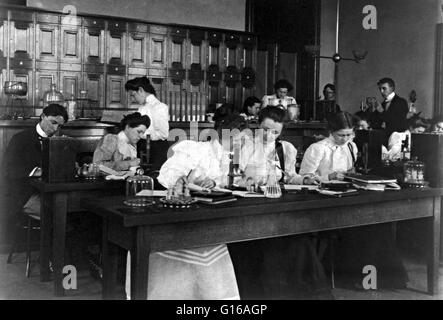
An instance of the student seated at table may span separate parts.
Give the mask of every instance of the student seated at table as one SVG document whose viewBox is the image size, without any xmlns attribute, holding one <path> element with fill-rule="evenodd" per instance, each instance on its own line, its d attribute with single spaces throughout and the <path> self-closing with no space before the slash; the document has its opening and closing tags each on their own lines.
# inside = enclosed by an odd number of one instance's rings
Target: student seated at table
<svg viewBox="0 0 443 320">
<path fill-rule="evenodd" d="M 408 124 L 408 129 L 403 132 L 398 132 L 396 131 L 391 134 L 388 141 L 388 148 L 382 145 L 382 158 L 394 161 L 401 159 L 402 155 L 401 153 L 402 149 L 402 143 L 406 140 L 407 146 L 411 149 L 411 133 L 423 133 L 428 129 L 428 124 L 421 118 L 417 116 L 414 116 L 407 120 Z"/>
<path fill-rule="evenodd" d="M 354 165 L 357 155 L 357 145 L 351 140 L 355 137 L 354 130 L 357 118 L 346 112 L 341 112 L 331 115 L 328 121 L 330 136 L 309 146 L 304 155 L 300 169 L 300 174 L 309 174 L 317 176 L 323 181 L 336 180 L 343 180 L 345 173 L 354 169 Z"/>
<path fill-rule="evenodd" d="M 258 98 L 254 96 L 249 96 L 251 97 L 246 98 L 244 102 L 242 111 L 244 112 L 240 114 L 248 120 L 252 120 L 256 119 L 257 116 L 261 106 L 261 100 Z"/>
<path fill-rule="evenodd" d="M 6 150 L 3 165 L 3 173 L 5 176 L 8 188 L 6 188 L 10 205 L 10 212 L 18 213 L 25 207 L 27 212 L 40 217 L 40 199 L 38 195 L 28 182 L 31 172 L 33 176 L 40 176 L 42 165 L 42 139 L 48 137 L 55 135 L 59 129 L 68 119 L 67 111 L 64 107 L 58 104 L 51 104 L 44 108 L 40 117 L 40 121 L 37 125 L 30 129 L 20 132 L 13 136 Z"/>
<path fill-rule="evenodd" d="M 102 164 L 112 169 L 119 171 L 129 170 L 132 167 L 139 166 L 140 160 L 137 156 L 137 143 L 144 135 L 147 129 L 150 125 L 150 118 L 146 115 L 143 116 L 138 112 L 126 115 L 121 121 L 120 126 L 121 131 L 117 134 L 109 134 L 105 135 L 98 145 L 94 153 L 93 158 L 94 163 Z"/>
<path fill-rule="evenodd" d="M 213 246 L 151 253 L 149 259 L 148 291 L 147 298 L 152 299 L 192 300 L 221 299 L 240 299 L 233 266 L 226 244 L 220 244 Z M 173 188 L 182 177 L 187 177 L 188 182 L 207 188 L 224 185 L 229 171 L 229 159 L 230 143 L 222 140 L 222 129 L 232 130 L 237 129 L 238 133 L 247 126 L 245 119 L 235 112 L 233 106 L 224 105 L 216 110 L 214 117 L 217 134 L 212 135 L 211 141 L 206 142 L 186 141 L 180 142 L 173 147 L 173 154 L 161 167 L 158 180 L 165 188 Z M 130 291 L 130 266 L 128 257 L 126 288 L 128 296 Z"/>
<path fill-rule="evenodd" d="M 361 287 L 364 275 L 362 273 L 363 268 L 368 265 L 376 266 L 377 272 L 378 288 L 405 288 L 407 280 L 407 275 L 393 239 L 391 225 L 386 223 L 378 225 L 340 230 L 340 239 L 337 243 L 336 253 L 336 273 L 338 281 L 354 286 Z M 358 147 L 353 142 L 355 124 L 355 117 L 346 112 L 341 112 L 331 116 L 328 120 L 329 129 L 331 133 L 330 137 L 313 144 L 305 151 L 300 170 L 300 174 L 316 174 L 323 180 L 342 180 L 347 172 L 353 172 Z M 322 232 L 323 236 L 328 234 Z"/>
<path fill-rule="evenodd" d="M 323 268 L 316 253 L 314 240 L 311 235 L 291 236 L 229 244 L 241 296 L 246 299 L 308 299 L 327 298 L 331 297 Z M 314 184 L 315 181 L 311 175 L 301 176 L 295 170 L 297 151 L 293 145 L 286 141 L 279 140 L 283 127 L 283 123 L 286 113 L 283 109 L 275 106 L 269 106 L 259 111 L 259 126 L 261 130 L 257 130 L 253 142 L 246 142 L 242 148 L 240 169 L 244 170 L 245 175 L 244 179 L 254 179 L 258 185 L 264 185 L 268 176 L 275 174 L 276 180 L 288 184 Z"/>
<path fill-rule="evenodd" d="M 443 134 L 443 115 L 438 115 L 434 117 L 431 122 L 430 132 L 439 134 Z"/>
</svg>

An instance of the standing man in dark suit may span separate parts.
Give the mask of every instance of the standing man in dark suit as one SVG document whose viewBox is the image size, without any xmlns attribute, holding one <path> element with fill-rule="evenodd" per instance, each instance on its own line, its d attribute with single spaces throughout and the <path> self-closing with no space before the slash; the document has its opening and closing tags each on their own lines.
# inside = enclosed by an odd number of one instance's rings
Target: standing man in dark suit
<svg viewBox="0 0 443 320">
<path fill-rule="evenodd" d="M 51 104 L 44 108 L 38 124 L 33 128 L 20 132 L 13 136 L 6 150 L 3 167 L 3 171 L 7 185 L 7 197 L 9 212 L 13 214 L 19 213 L 27 201 L 35 192 L 28 182 L 30 175 L 35 176 L 41 175 L 42 142 L 42 138 L 53 136 L 58 130 L 68 119 L 67 112 L 64 107 L 58 104 Z"/>
<path fill-rule="evenodd" d="M 395 90 L 395 82 L 390 78 L 382 78 L 377 84 L 379 88 L 381 94 L 384 99 L 382 103 L 383 110 L 383 120 L 384 120 L 387 137 L 389 137 L 393 131 L 399 132 L 403 132 L 408 129 L 407 122 L 407 117 L 409 110 L 408 104 L 406 100 L 396 95 Z"/>
</svg>

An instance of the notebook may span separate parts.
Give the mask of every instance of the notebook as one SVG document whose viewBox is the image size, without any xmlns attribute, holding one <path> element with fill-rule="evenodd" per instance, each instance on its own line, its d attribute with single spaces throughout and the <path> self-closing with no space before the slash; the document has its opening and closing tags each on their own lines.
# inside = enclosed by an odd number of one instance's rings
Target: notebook
<svg viewBox="0 0 443 320">
<path fill-rule="evenodd" d="M 392 178 L 390 179 L 375 175 L 368 175 L 350 174 L 346 174 L 345 177 L 346 178 L 353 181 L 357 181 L 365 183 L 383 184 L 388 183 L 397 183 L 397 179 Z"/>
</svg>

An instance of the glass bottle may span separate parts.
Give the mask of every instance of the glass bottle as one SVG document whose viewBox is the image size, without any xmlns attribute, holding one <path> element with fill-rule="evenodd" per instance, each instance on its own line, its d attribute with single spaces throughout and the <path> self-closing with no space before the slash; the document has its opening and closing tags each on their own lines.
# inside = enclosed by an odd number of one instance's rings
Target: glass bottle
<svg viewBox="0 0 443 320">
<path fill-rule="evenodd" d="M 277 179 L 276 168 L 275 161 L 273 161 L 269 163 L 269 167 L 267 180 L 264 193 L 265 197 L 270 198 L 280 198 L 282 195 L 282 193 L 279 182 Z"/>
<path fill-rule="evenodd" d="M 414 157 L 414 159 L 406 162 L 404 165 L 404 181 L 405 183 L 416 184 L 424 184 L 425 180 L 424 181 L 425 171 L 425 165 L 423 162 L 419 161 L 417 157 Z"/>
</svg>

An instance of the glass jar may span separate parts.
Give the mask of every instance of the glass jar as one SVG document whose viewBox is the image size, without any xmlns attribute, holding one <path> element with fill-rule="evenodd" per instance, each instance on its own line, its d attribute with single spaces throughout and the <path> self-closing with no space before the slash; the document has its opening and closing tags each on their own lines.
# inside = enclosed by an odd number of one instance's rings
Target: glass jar
<svg viewBox="0 0 443 320">
<path fill-rule="evenodd" d="M 266 182 L 264 194 L 266 198 L 279 198 L 283 195 L 282 194 L 281 188 L 278 180 L 277 179 L 276 169 L 275 164 L 271 164 L 270 166 L 270 170 L 267 178 L 267 182 Z"/>
<path fill-rule="evenodd" d="M 140 207 L 144 206 L 148 206 L 154 203 L 154 182 L 152 178 L 148 176 L 142 175 L 138 175 L 131 177 L 126 178 L 126 199 L 124 202 L 126 205 Z"/>
<path fill-rule="evenodd" d="M 424 184 L 425 182 L 425 165 L 423 162 L 419 161 L 417 157 L 416 156 L 413 160 L 407 161 L 404 165 L 404 181 L 405 183 L 416 184 Z"/>
</svg>

